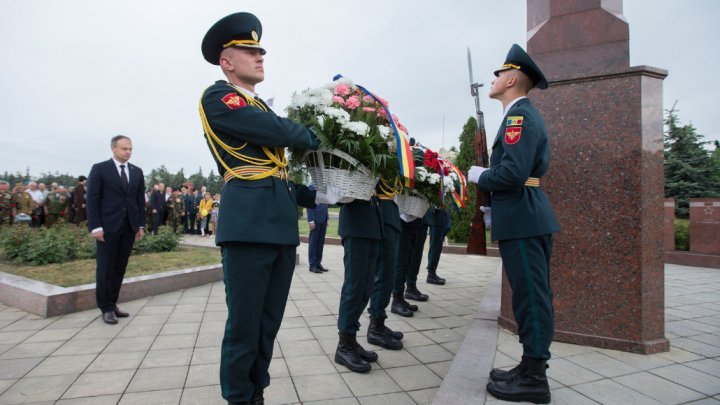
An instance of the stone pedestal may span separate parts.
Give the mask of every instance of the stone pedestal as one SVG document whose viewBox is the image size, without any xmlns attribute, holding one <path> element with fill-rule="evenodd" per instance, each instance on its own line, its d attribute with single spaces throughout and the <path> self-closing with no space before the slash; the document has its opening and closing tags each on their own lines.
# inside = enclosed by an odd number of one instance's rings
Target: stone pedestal
<svg viewBox="0 0 720 405">
<path fill-rule="evenodd" d="M 530 99 L 544 116 L 550 139 L 552 160 L 548 173 L 540 180 L 550 199 L 561 226 L 561 232 L 556 234 L 551 267 L 551 281 L 554 293 L 555 325 L 555 340 L 640 353 L 666 352 L 670 348 L 664 333 L 663 204 L 664 200 L 662 102 L 662 81 L 668 72 L 657 68 L 628 66 L 627 25 L 621 15 L 621 1 L 581 0 L 570 2 L 555 0 L 528 0 L 528 52 L 538 64 L 550 82 L 549 90 L 530 92 Z M 503 326 L 514 328 L 510 289 L 504 282 L 500 320 Z"/>
<path fill-rule="evenodd" d="M 689 227 L 690 237 L 690 253 L 720 255 L 720 199 L 710 198 L 689 198 L 690 212 L 690 223 Z"/>
<path fill-rule="evenodd" d="M 664 243 L 664 247 L 666 252 L 671 252 L 675 250 L 675 202 L 674 198 L 665 198 L 664 203 L 664 231 L 663 235 Z"/>
</svg>

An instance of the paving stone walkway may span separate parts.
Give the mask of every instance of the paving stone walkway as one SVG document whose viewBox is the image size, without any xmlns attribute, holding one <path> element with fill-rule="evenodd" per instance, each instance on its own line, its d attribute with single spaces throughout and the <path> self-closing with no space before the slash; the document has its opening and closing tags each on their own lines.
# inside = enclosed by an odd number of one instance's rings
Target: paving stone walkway
<svg viewBox="0 0 720 405">
<path fill-rule="evenodd" d="M 226 314 L 223 282 L 219 282 L 121 304 L 132 316 L 113 326 L 102 323 L 96 310 L 46 319 L 0 304 L 0 404 L 195 404 L 202 405 L 225 404 L 220 395 L 218 377 L 219 351 Z M 326 245 L 324 265 L 332 270 L 322 275 L 307 271 L 306 244 L 297 249 L 301 256 L 271 366 L 272 382 L 265 395 L 267 404 L 431 404 L 467 334 L 475 332 L 469 327 L 478 307 L 499 270 L 498 258 L 458 255 L 443 255 L 438 273 L 449 280 L 444 287 L 419 282 L 419 288 L 431 297 L 411 319 L 390 314 L 388 326 L 405 333 L 403 350 L 390 352 L 365 343 L 366 318 L 362 320 L 361 343 L 378 351 L 380 357 L 369 374 L 355 374 L 332 362 L 337 338 L 336 322 L 342 277 L 342 247 Z M 702 403 L 720 403 L 720 270 L 666 265 L 666 329 L 672 348 L 668 353 L 646 356 L 560 343 L 552 344 L 553 358 L 549 372 L 554 404 Z M 499 329 L 493 364 L 499 367 L 513 366 L 520 351 L 516 336 Z M 468 391 L 473 399 L 467 403 L 503 403 L 483 394 L 487 370 L 474 370 Z M 212 245 L 212 238 L 190 237 L 191 243 Z"/>
</svg>

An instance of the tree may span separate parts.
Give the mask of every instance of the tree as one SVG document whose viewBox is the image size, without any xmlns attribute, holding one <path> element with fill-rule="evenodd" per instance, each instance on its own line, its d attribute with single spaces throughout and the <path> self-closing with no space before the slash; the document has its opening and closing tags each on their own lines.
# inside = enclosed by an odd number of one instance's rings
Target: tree
<svg viewBox="0 0 720 405">
<path fill-rule="evenodd" d="M 447 236 L 455 242 L 467 242 L 469 235 L 471 226 L 471 222 L 476 210 L 476 186 L 468 182 L 468 194 L 470 198 L 466 205 L 466 208 L 457 210 L 451 210 L 451 228 Z M 477 129 L 477 122 L 474 117 L 470 117 L 464 126 L 460 138 L 460 145 L 459 152 L 456 157 L 454 163 L 462 173 L 467 173 L 471 165 L 475 165 L 475 133 Z"/>
<path fill-rule="evenodd" d="M 680 218 L 687 218 L 689 214 L 689 198 L 711 198 L 720 197 L 720 167 L 713 158 L 711 153 L 703 146 L 710 143 L 702 141 L 703 135 L 698 134 L 692 124 L 681 126 L 674 105 L 673 108 L 667 111 L 665 140 L 664 144 L 665 154 L 664 168 L 665 172 L 665 197 L 676 199 L 676 215 Z"/>
</svg>

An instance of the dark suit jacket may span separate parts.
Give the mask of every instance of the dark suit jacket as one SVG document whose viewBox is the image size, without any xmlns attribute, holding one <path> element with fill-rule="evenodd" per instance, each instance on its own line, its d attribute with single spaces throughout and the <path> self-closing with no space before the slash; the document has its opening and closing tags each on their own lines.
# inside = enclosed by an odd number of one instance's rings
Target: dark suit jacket
<svg viewBox="0 0 720 405">
<path fill-rule="evenodd" d="M 146 222 L 145 211 L 145 186 L 143 170 L 133 164 L 127 163 L 127 169 L 129 173 L 129 183 L 127 191 L 123 191 L 119 174 L 112 159 L 93 165 L 87 180 L 87 197 L 86 201 L 88 220 L 88 227 L 91 231 L 101 226 L 104 232 L 113 233 L 119 231 L 127 214 L 132 230 L 137 231 L 140 227 L 144 227 Z"/>
<path fill-rule="evenodd" d="M 160 214 L 165 208 L 165 194 L 157 190 L 153 190 L 150 196 L 150 205 L 151 209 L 155 209 Z"/>
<path fill-rule="evenodd" d="M 524 184 L 529 177 L 541 178 L 547 170 L 550 160 L 548 137 L 542 117 L 532 105 L 529 99 L 525 98 L 516 102 L 508 111 L 493 143 L 490 168 L 481 175 L 478 185 L 482 190 L 491 192 L 492 240 L 518 239 L 549 234 L 559 231 L 559 227 L 546 194 L 540 187 L 529 187 Z"/>
<path fill-rule="evenodd" d="M 307 208 L 307 218 L 308 222 L 323 223 L 328 223 L 328 208 L 327 204 L 316 204 L 316 208 Z M 316 190 L 315 184 L 311 184 L 308 188 L 311 190 Z"/>
</svg>

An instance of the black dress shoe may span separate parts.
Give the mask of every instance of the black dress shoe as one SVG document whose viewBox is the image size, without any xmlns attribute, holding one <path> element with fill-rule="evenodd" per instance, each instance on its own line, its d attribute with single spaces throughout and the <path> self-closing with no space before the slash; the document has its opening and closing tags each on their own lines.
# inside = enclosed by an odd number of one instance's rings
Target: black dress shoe
<svg viewBox="0 0 720 405">
<path fill-rule="evenodd" d="M 105 323 L 110 324 L 117 324 L 118 322 L 117 318 L 113 311 L 109 311 L 111 312 L 103 312 L 102 315 L 102 319 Z"/>
<path fill-rule="evenodd" d="M 113 311 L 113 312 L 116 317 L 128 317 L 129 315 L 129 313 L 123 311 L 116 306 L 115 307 Z"/>
<path fill-rule="evenodd" d="M 323 264 L 318 264 L 317 268 L 321 270 L 322 272 L 326 272 L 330 270 L 321 265 Z"/>
<path fill-rule="evenodd" d="M 310 272 L 317 273 L 322 273 L 322 269 L 321 271 L 318 267 L 313 266 L 312 265 L 309 269 Z"/>
</svg>

